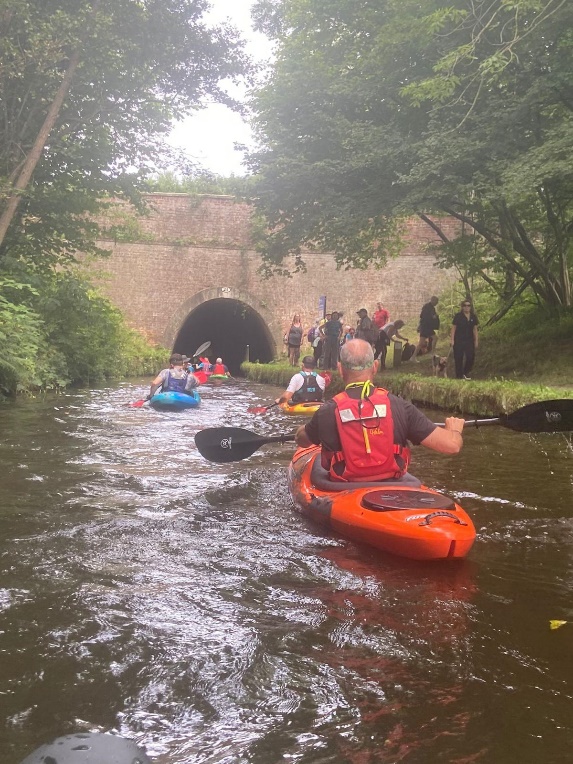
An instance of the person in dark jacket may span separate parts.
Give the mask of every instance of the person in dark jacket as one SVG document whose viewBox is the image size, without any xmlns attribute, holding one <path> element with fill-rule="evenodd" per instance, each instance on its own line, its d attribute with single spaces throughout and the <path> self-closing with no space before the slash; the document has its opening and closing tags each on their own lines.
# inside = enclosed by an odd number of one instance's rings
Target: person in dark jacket
<svg viewBox="0 0 573 764">
<path fill-rule="evenodd" d="M 471 301 L 467 299 L 461 302 L 461 311 L 455 314 L 453 319 L 450 339 L 454 358 L 456 378 L 468 380 L 475 361 L 475 352 L 478 346 L 478 318 L 473 310 Z"/>
<path fill-rule="evenodd" d="M 299 314 L 295 314 L 292 322 L 289 328 L 285 334 L 285 337 L 288 350 L 288 357 L 290 365 L 295 366 L 298 364 L 303 337 L 303 327 L 301 322 L 301 318 Z"/>
<path fill-rule="evenodd" d="M 436 306 L 439 301 L 438 296 L 432 296 L 428 302 L 424 304 L 421 310 L 418 329 L 419 335 L 419 341 L 417 346 L 411 359 L 417 361 L 417 356 L 422 354 L 429 353 L 435 349 L 436 332 L 440 326 L 440 320 L 436 310 Z"/>
</svg>

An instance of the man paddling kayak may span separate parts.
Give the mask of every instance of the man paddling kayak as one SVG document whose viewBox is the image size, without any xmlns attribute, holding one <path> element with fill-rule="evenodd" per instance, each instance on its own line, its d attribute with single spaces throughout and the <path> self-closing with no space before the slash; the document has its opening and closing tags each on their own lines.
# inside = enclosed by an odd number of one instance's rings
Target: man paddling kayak
<svg viewBox="0 0 573 764">
<path fill-rule="evenodd" d="M 316 362 L 313 356 L 308 355 L 303 357 L 302 362 L 302 369 L 292 377 L 285 392 L 274 401 L 278 404 L 285 403 L 292 404 L 306 402 L 319 402 L 323 401 L 323 395 L 326 383 L 325 379 L 315 372 Z"/>
<path fill-rule="evenodd" d="M 191 394 L 192 390 L 199 385 L 199 380 L 191 373 L 187 371 L 185 367 L 191 359 L 178 353 L 173 353 L 169 359 L 170 367 L 161 371 L 151 383 L 149 399 L 161 388 L 161 392 L 175 392 Z"/>
<path fill-rule="evenodd" d="M 359 339 L 346 342 L 341 349 L 338 369 L 345 383 L 345 390 L 323 405 L 307 424 L 298 428 L 295 439 L 299 447 L 308 447 L 313 444 L 321 446 L 321 464 L 329 473 L 330 479 L 337 481 L 374 481 L 401 478 L 407 471 L 410 459 L 409 442 L 446 454 L 458 454 L 463 444 L 462 433 L 465 420 L 455 417 L 448 417 L 442 429 L 432 422 L 411 403 L 374 386 L 373 379 L 378 367 L 371 345 Z"/>
</svg>

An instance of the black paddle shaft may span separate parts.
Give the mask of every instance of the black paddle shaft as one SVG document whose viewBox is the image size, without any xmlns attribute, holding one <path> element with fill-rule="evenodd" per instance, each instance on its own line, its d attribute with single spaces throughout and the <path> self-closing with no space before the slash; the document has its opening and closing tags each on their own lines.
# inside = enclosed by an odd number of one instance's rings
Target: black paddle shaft
<svg viewBox="0 0 573 764">
<path fill-rule="evenodd" d="M 530 433 L 544 433 L 573 431 L 573 399 L 559 399 L 529 404 L 510 414 L 505 414 L 496 418 L 484 419 L 466 420 L 465 426 L 476 426 L 499 425 L 516 431 Z M 246 429 L 234 427 L 220 427 L 203 429 L 194 436 L 197 448 L 203 457 L 214 462 L 224 463 L 242 460 L 251 455 L 262 446 L 272 442 L 285 443 L 295 440 L 295 433 L 270 436 L 261 436 Z M 444 422 L 436 425 L 443 427 Z"/>
<path fill-rule="evenodd" d="M 535 433 L 569 432 L 573 430 L 573 399 L 557 399 L 529 404 L 509 414 L 503 414 L 496 418 L 484 419 L 466 420 L 465 427 L 472 426 L 477 427 L 491 425 L 500 425 L 518 432 Z"/>
<path fill-rule="evenodd" d="M 231 427 L 221 427 L 219 428 L 210 428 L 197 432 L 195 436 L 195 443 L 198 450 L 203 457 L 210 461 L 224 463 L 239 461 L 251 455 L 262 446 L 274 442 L 283 443 L 295 440 L 295 433 L 264 437 L 241 428 Z"/>
</svg>

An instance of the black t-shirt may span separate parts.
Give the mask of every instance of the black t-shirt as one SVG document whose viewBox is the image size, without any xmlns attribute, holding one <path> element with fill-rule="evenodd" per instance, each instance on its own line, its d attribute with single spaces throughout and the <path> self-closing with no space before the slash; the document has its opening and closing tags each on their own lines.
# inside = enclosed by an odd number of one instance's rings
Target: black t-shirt
<svg viewBox="0 0 573 764">
<path fill-rule="evenodd" d="M 389 393 L 389 398 L 394 426 L 394 443 L 405 447 L 409 441 L 417 446 L 434 431 L 436 425 L 432 422 L 410 402 Z M 341 446 L 336 423 L 335 411 L 336 405 L 334 401 L 330 400 L 321 406 L 305 426 L 306 434 L 314 444 L 323 446 L 327 451 L 339 451 Z M 350 397 L 358 399 L 361 394 L 361 387 L 351 387 L 346 391 Z"/>
<path fill-rule="evenodd" d="M 422 308 L 420 315 L 419 333 L 424 337 L 434 336 L 436 330 L 440 328 L 440 322 L 436 309 L 432 302 L 427 302 Z"/>
<path fill-rule="evenodd" d="M 478 326 L 479 323 L 476 315 L 472 313 L 466 318 L 462 310 L 453 317 L 453 324 L 456 328 L 454 339 L 454 344 L 474 344 L 474 327 Z"/>
</svg>

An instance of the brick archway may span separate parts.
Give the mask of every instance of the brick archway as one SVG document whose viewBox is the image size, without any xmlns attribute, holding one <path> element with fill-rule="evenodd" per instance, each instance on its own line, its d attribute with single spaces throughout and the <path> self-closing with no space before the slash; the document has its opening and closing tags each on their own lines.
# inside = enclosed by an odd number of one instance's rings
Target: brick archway
<svg viewBox="0 0 573 764">
<path fill-rule="evenodd" d="M 249 351 L 250 360 L 271 361 L 277 354 L 277 335 L 281 337 L 281 328 L 273 315 L 251 295 L 232 287 L 215 287 L 198 292 L 180 305 L 169 322 L 164 335 L 164 344 L 175 351 L 190 354 L 204 341 L 209 340 L 213 343 L 208 352 L 213 357 L 221 355 L 235 374 Z"/>
</svg>

